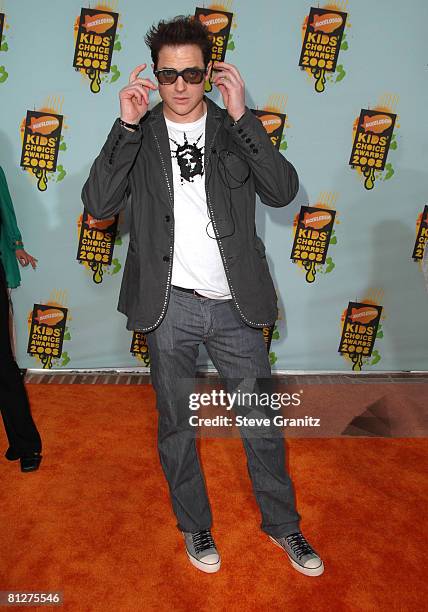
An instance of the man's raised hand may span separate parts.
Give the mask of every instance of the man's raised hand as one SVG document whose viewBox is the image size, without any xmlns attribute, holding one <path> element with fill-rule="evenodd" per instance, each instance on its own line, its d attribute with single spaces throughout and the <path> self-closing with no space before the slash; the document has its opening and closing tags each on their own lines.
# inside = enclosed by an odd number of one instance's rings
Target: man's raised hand
<svg viewBox="0 0 428 612">
<path fill-rule="evenodd" d="M 132 71 L 129 78 L 129 84 L 120 90 L 119 94 L 120 102 L 120 117 L 125 123 L 138 124 L 142 117 L 146 114 L 149 103 L 149 90 L 156 90 L 158 87 L 149 78 L 139 78 L 138 76 L 147 66 L 147 64 L 141 64 Z"/>
<path fill-rule="evenodd" d="M 245 112 L 245 84 L 237 68 L 231 64 L 224 62 L 216 61 L 214 65 L 214 74 L 212 81 L 218 88 L 222 96 L 224 104 L 231 118 L 236 122 Z"/>
</svg>

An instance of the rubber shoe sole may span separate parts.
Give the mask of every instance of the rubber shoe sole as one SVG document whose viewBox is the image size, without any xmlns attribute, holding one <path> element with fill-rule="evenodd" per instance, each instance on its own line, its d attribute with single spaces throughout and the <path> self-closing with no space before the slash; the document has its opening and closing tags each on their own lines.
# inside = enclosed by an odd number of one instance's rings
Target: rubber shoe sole
<svg viewBox="0 0 428 612">
<path fill-rule="evenodd" d="M 188 552 L 186 547 L 186 552 L 189 559 L 193 566 L 202 571 L 206 573 L 213 573 L 217 572 L 220 568 L 221 562 L 220 557 L 218 562 L 214 563 L 204 563 L 200 561 L 195 558 Z"/>
<path fill-rule="evenodd" d="M 322 559 L 320 567 L 314 568 L 306 568 L 298 564 L 294 560 L 280 544 L 273 538 L 270 535 L 269 537 L 274 544 L 279 547 L 282 551 L 286 553 L 293 567 L 298 571 L 305 575 L 310 576 L 318 576 L 324 573 L 324 565 Z"/>
</svg>

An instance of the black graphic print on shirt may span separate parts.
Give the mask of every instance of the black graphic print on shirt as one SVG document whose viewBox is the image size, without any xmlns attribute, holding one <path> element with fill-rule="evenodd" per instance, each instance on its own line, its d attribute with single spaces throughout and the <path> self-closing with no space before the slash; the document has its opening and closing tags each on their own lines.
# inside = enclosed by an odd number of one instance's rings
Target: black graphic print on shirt
<svg viewBox="0 0 428 612">
<path fill-rule="evenodd" d="M 175 151 L 171 151 L 172 156 L 176 158 L 180 170 L 181 178 L 181 184 L 183 184 L 185 180 L 189 182 L 194 182 L 194 177 L 198 175 L 202 177 L 204 172 L 203 163 L 203 152 L 204 146 L 198 148 L 197 144 L 203 135 L 202 133 L 194 143 L 189 143 L 187 139 L 186 133 L 184 133 L 184 143 L 181 145 L 171 138 L 170 139 L 177 147 Z"/>
</svg>

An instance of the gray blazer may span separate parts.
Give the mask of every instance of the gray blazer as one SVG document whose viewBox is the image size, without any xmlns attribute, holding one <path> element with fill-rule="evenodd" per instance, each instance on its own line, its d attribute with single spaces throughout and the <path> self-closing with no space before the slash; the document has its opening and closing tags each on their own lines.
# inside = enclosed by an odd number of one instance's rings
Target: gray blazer
<svg viewBox="0 0 428 612">
<path fill-rule="evenodd" d="M 173 178 L 169 140 L 161 102 L 143 117 L 136 132 L 125 130 L 116 119 L 100 153 L 94 162 L 82 191 L 82 200 L 87 211 L 96 218 L 103 219 L 117 214 L 127 203 L 130 193 L 131 217 L 130 240 L 117 309 L 128 317 L 127 329 L 148 332 L 157 327 L 166 313 L 170 292 L 174 245 L 174 205 Z M 298 190 L 298 177 L 294 168 L 273 145 L 260 121 L 248 108 L 238 122 L 234 123 L 226 111 L 205 96 L 207 112 L 204 160 L 205 182 L 208 208 L 234 304 L 244 324 L 254 327 L 271 326 L 277 319 L 277 297 L 267 263 L 264 244 L 255 232 L 255 210 L 256 192 L 265 205 L 282 208 L 293 200 Z"/>
</svg>

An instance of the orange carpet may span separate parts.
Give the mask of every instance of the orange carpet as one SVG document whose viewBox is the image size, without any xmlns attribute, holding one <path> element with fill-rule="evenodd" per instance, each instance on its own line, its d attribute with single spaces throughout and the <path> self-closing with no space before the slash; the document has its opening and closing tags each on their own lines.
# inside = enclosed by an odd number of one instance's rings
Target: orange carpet
<svg viewBox="0 0 428 612">
<path fill-rule="evenodd" d="M 428 502 L 426 483 L 428 447 L 427 439 L 340 438 L 336 439 L 291 439 L 287 441 L 288 466 L 296 488 L 298 510 L 303 517 L 301 530 L 324 558 L 326 572 L 319 578 L 306 577 L 293 570 L 286 557 L 260 530 L 260 515 L 253 496 L 240 439 L 202 439 L 199 444 L 214 518 L 213 533 L 222 556 L 222 569 L 212 576 L 192 568 L 184 552 L 183 540 L 176 527 L 156 449 L 156 410 L 151 386 L 77 385 L 28 385 L 33 412 L 43 438 L 45 457 L 39 472 L 22 475 L 17 464 L 0 460 L 0 590 L 46 591 L 57 590 L 64 592 L 64 610 L 88 611 L 239 610 L 381 611 L 426 609 L 426 518 Z M 4 431 L 0 430 L 0 449 L 7 447 Z"/>
</svg>

